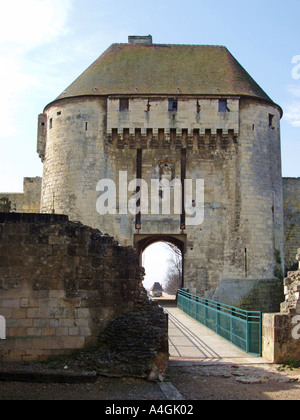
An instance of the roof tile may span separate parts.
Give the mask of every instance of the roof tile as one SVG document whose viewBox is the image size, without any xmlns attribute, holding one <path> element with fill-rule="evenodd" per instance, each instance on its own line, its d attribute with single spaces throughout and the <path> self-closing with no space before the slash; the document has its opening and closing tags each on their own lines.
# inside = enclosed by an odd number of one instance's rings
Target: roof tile
<svg viewBox="0 0 300 420">
<path fill-rule="evenodd" d="M 220 46 L 194 45 L 172 45 L 156 44 L 146 45 L 124 44 L 113 44 L 80 76 L 56 99 L 88 95 L 134 95 L 138 94 L 157 95 L 227 95 L 249 96 L 272 102 L 269 97 L 230 53 L 226 47 Z"/>
</svg>

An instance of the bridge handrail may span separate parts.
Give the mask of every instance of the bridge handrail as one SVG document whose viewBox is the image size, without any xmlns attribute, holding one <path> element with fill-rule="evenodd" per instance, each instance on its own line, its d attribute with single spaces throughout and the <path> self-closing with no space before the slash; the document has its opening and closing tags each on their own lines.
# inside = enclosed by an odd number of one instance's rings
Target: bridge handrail
<svg viewBox="0 0 300 420">
<path fill-rule="evenodd" d="M 191 300 L 197 302 L 201 303 L 207 306 L 209 306 L 219 311 L 227 312 L 235 316 L 238 316 L 243 317 L 247 320 L 251 319 L 252 318 L 260 318 L 262 313 L 259 311 L 250 311 L 244 310 L 240 308 L 232 306 L 219 302 L 215 301 L 192 294 L 183 289 L 179 289 L 178 294 L 182 295 Z"/>
<path fill-rule="evenodd" d="M 180 289 L 177 296 L 178 304 L 178 308 L 182 310 L 186 313 L 236 346 L 248 353 L 257 356 L 261 356 L 262 328 L 262 313 L 259 311 L 249 311 L 222 303 L 210 300 L 190 293 L 184 289 Z"/>
</svg>

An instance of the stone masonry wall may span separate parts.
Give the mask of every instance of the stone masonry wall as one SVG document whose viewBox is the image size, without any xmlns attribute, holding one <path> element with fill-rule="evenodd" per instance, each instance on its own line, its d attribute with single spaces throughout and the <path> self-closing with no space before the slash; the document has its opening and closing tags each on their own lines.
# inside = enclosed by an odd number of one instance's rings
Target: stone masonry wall
<svg viewBox="0 0 300 420">
<path fill-rule="evenodd" d="M 197 98 L 179 97 L 177 112 L 170 112 L 168 106 L 169 98 L 165 96 L 158 98 L 142 97 L 138 95 L 129 99 L 127 111 L 120 111 L 120 98 L 88 96 L 59 100 L 46 107 L 43 116 L 39 117 L 38 147 L 44 163 L 41 209 L 43 213 L 67 214 L 74 221 L 79 221 L 94 228 L 99 228 L 113 236 L 124 246 L 134 246 L 135 235 L 185 235 L 184 272 L 184 286 L 193 293 L 232 305 L 272 312 L 279 310 L 283 285 L 277 278 L 283 271 L 283 216 L 280 147 L 280 112 L 276 106 L 244 98 L 227 98 L 228 112 L 219 112 L 219 98 L 198 98 L 199 113 L 197 110 Z M 163 195 L 156 194 L 161 207 L 158 212 L 151 203 L 151 181 L 169 177 L 174 180 L 204 180 L 204 220 L 202 224 L 183 224 L 180 212 L 171 205 L 171 209 L 162 212 Z M 143 211 L 138 224 L 129 208 L 130 200 L 134 200 L 135 182 L 133 190 L 129 183 L 138 177 L 144 180 L 148 188 L 148 208 Z M 99 211 L 99 199 L 103 196 L 99 180 L 114 180 L 113 189 L 116 185 L 116 201 L 112 193 L 112 210 L 105 214 Z M 190 210 L 203 208 L 200 199 L 196 199 L 196 182 L 193 182 L 193 199 L 186 203 Z M 169 174 L 164 174 L 164 165 L 169 166 Z"/>
<path fill-rule="evenodd" d="M 281 308 L 281 313 L 275 314 L 263 314 L 263 357 L 274 363 L 283 363 L 290 359 L 300 360 L 300 247 L 297 253 L 297 260 L 299 263 L 299 270 L 294 272 L 289 272 L 287 277 L 284 282 L 285 302 L 282 303 Z"/>
<path fill-rule="evenodd" d="M 41 193 L 42 177 L 36 177 L 34 178 L 24 178 L 23 189 L 23 193 L 0 193 L 0 212 L 10 212 L 39 213 L 40 209 Z"/>
<path fill-rule="evenodd" d="M 145 375 L 156 365 L 162 373 L 166 368 L 168 357 L 168 340 L 167 321 L 162 309 L 156 303 L 149 301 L 142 285 L 144 270 L 139 267 L 136 254 L 132 248 L 121 247 L 114 239 L 82 224 L 70 222 L 66 216 L 33 214 L 12 214 L 0 213 L 0 315 L 6 319 L 6 340 L 0 340 L 0 361 L 38 361 L 96 347 L 99 351 L 98 367 L 119 374 L 127 373 Z"/>
<path fill-rule="evenodd" d="M 285 241 L 285 260 L 287 265 L 290 266 L 294 263 L 294 253 L 300 243 L 300 178 L 283 178 L 283 188 L 284 210 L 284 219 Z"/>
</svg>

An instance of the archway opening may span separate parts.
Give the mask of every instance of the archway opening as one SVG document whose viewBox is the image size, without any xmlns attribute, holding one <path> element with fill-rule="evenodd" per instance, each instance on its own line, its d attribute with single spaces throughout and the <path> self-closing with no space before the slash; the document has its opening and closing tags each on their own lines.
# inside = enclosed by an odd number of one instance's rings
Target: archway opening
<svg viewBox="0 0 300 420">
<path fill-rule="evenodd" d="M 147 245 L 141 252 L 141 264 L 145 269 L 146 274 L 143 284 L 150 297 L 156 299 L 171 299 L 175 300 L 178 289 L 182 288 L 183 280 L 183 254 L 181 249 L 172 242 L 165 240 L 156 240 Z"/>
</svg>

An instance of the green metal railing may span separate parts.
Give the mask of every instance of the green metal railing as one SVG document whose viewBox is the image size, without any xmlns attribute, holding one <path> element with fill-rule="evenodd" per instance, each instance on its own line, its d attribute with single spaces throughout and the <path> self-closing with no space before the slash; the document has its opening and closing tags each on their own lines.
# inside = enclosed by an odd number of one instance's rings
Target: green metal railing
<svg viewBox="0 0 300 420">
<path fill-rule="evenodd" d="M 178 308 L 228 341 L 249 354 L 260 357 L 261 355 L 262 329 L 262 313 L 255 311 L 247 311 L 197 296 L 189 293 L 185 289 L 178 290 Z"/>
</svg>

